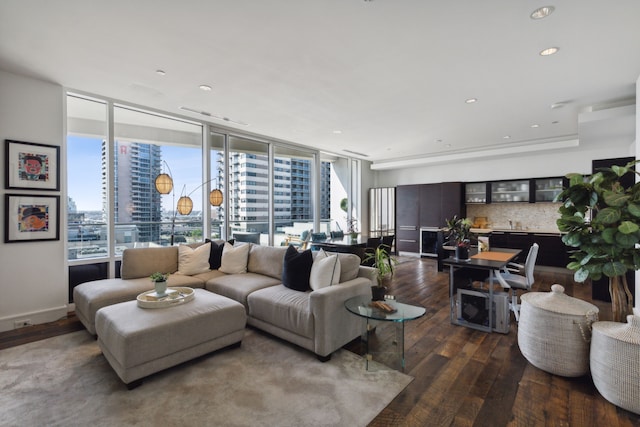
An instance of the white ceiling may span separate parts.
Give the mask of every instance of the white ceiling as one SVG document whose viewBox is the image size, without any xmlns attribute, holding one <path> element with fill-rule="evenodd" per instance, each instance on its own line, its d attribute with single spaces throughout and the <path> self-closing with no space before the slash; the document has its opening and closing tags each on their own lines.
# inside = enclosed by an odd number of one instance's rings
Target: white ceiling
<svg viewBox="0 0 640 427">
<path fill-rule="evenodd" d="M 634 103 L 636 81 L 640 75 L 640 0 L 553 0 L 548 3 L 528 0 L 469 0 L 447 1 L 415 0 L 109 0 L 1 0 L 0 5 L 0 69 L 55 82 L 63 86 L 280 139 L 339 153 L 349 150 L 367 155 L 366 159 L 377 162 L 577 138 L 578 113 L 607 105 Z M 533 20 L 528 16 L 536 7 L 553 4 L 556 11 L 544 20 Z M 247 124 L 243 125 L 180 110 L 180 105 Z M 537 53 L 553 45 L 561 49 L 555 56 L 542 57 Z M 198 89 L 201 83 L 212 86 L 210 93 Z M 567 103 L 563 108 L 551 109 L 552 103 Z M 467 98 L 478 98 L 478 103 L 466 104 Z"/>
</svg>

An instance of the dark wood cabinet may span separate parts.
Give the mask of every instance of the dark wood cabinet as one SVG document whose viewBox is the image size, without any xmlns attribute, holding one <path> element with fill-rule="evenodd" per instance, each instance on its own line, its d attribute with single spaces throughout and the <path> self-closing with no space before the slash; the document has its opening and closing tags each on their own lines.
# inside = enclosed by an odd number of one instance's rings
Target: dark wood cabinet
<svg viewBox="0 0 640 427">
<path fill-rule="evenodd" d="M 425 184 L 420 186 L 420 227 L 440 227 L 444 225 L 440 223 L 441 219 L 442 187 L 441 184 Z"/>
<path fill-rule="evenodd" d="M 493 231 L 490 236 L 490 247 L 502 247 L 522 250 L 521 254 L 516 258 L 515 262 L 524 264 L 530 248 L 534 243 L 538 243 L 539 247 L 536 264 L 542 266 L 560 267 L 565 268 L 568 263 L 568 253 L 567 248 L 562 241 L 560 234 L 547 233 L 535 233 L 512 231 L 503 232 L 501 231 Z"/>
<path fill-rule="evenodd" d="M 441 210 L 439 226 L 442 227 L 446 224 L 446 219 L 453 217 L 455 215 L 462 216 L 466 215 L 465 205 L 464 203 L 463 184 L 459 182 L 449 182 L 441 184 Z"/>
<path fill-rule="evenodd" d="M 420 227 L 429 227 L 440 228 L 445 226 L 446 220 L 454 215 L 464 216 L 463 189 L 463 184 L 459 182 L 451 183 L 421 184 L 400 186 L 396 187 L 396 239 L 398 251 L 403 251 L 420 253 L 419 241 L 420 241 Z"/>
<path fill-rule="evenodd" d="M 406 185 L 396 187 L 396 247 L 397 251 L 402 251 L 419 253 L 419 231 L 420 209 L 420 185 Z"/>
<path fill-rule="evenodd" d="M 537 262 L 540 265 L 565 268 L 569 261 L 567 247 L 562 241 L 561 236 L 557 234 L 543 234 L 533 233 L 533 242 L 538 243 L 539 247 Z"/>
</svg>

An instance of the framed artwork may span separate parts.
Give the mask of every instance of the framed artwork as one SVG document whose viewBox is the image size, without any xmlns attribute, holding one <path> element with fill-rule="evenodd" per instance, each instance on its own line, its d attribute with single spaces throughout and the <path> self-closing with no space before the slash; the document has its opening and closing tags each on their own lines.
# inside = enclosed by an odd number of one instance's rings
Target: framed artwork
<svg viewBox="0 0 640 427">
<path fill-rule="evenodd" d="M 20 194 L 5 194 L 5 243 L 53 240 L 59 240 L 60 218 L 60 196 L 43 196 Z"/>
<path fill-rule="evenodd" d="M 60 187 L 60 175 L 59 171 L 60 157 L 60 147 L 56 146 L 34 143 L 9 140 L 5 140 L 5 152 L 6 166 L 5 189 L 26 189 L 59 191 Z"/>
</svg>

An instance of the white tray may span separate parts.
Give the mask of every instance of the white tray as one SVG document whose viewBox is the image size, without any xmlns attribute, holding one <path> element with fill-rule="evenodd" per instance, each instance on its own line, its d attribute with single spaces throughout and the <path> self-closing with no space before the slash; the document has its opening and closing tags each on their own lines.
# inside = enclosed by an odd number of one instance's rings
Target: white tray
<svg viewBox="0 0 640 427">
<path fill-rule="evenodd" d="M 171 287 L 166 290 L 173 290 L 177 292 L 160 299 L 151 298 L 150 294 L 155 295 L 155 290 L 151 290 L 140 294 L 137 297 L 138 306 L 142 308 L 164 308 L 185 303 L 192 300 L 195 296 L 194 289 L 187 287 Z"/>
</svg>

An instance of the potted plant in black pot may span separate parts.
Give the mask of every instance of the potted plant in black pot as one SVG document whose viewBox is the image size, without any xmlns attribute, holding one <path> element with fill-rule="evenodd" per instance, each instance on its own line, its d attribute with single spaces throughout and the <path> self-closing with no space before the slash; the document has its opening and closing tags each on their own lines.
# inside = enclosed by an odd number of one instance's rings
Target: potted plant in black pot
<svg viewBox="0 0 640 427">
<path fill-rule="evenodd" d="M 559 209 L 560 217 L 557 221 L 559 230 L 566 233 L 562 238 L 563 242 L 573 250 L 570 257 L 574 260 L 566 266 L 574 272 L 574 281 L 583 282 L 589 278 L 597 280 L 604 276 L 608 277 L 612 303 L 613 321 L 624 322 L 633 309 L 632 295 L 629 290 L 626 275 L 627 270 L 637 270 L 640 266 L 640 251 L 635 247 L 640 241 L 640 182 L 624 189 L 619 180 L 626 174 L 635 173 L 634 166 L 638 161 L 633 161 L 624 166 L 615 166 L 601 169 L 587 179 L 581 174 L 567 174 L 570 184 L 555 199 L 563 203 Z"/>
<path fill-rule="evenodd" d="M 449 242 L 453 244 L 455 248 L 455 258 L 459 260 L 465 260 L 469 259 L 469 251 L 472 234 L 470 230 L 473 222 L 467 218 L 459 218 L 456 214 L 451 218 L 446 220 L 446 225 L 449 232 Z"/>
<path fill-rule="evenodd" d="M 394 273 L 397 262 L 397 259 L 390 255 L 390 248 L 386 247 L 386 245 L 380 245 L 365 256 L 364 262 L 373 261 L 372 267 L 376 269 L 377 283 L 378 284 L 372 287 L 372 301 L 379 301 L 383 300 L 388 288 L 388 285 Z"/>
</svg>

